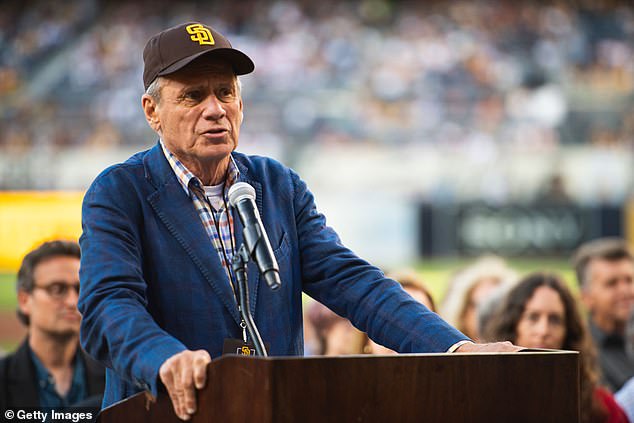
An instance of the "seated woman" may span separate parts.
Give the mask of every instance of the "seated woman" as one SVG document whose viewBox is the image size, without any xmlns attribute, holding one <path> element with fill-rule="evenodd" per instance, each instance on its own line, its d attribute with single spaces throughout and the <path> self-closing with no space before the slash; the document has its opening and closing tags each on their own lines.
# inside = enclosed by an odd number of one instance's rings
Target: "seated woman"
<svg viewBox="0 0 634 423">
<path fill-rule="evenodd" d="M 581 422 L 628 422 L 627 417 L 607 389 L 598 385 L 598 369 L 596 365 L 596 353 L 587 329 L 580 315 L 576 304 L 569 290 L 557 276 L 543 273 L 534 273 L 523 278 L 508 294 L 489 321 L 484 331 L 484 338 L 490 340 L 507 340 L 523 347 L 572 350 L 580 352 L 581 402 Z"/>
</svg>

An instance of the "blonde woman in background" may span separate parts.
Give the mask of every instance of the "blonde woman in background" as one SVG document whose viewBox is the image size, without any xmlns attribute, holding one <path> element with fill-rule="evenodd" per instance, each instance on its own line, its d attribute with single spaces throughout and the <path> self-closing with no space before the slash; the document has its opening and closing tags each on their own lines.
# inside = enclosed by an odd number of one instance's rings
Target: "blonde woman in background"
<svg viewBox="0 0 634 423">
<path fill-rule="evenodd" d="M 507 265 L 505 260 L 496 256 L 484 256 L 459 272 L 450 280 L 448 289 L 440 309 L 440 315 L 456 328 L 476 342 L 480 339 L 478 319 L 478 306 L 501 290 L 507 290 L 514 285 L 519 278 L 518 273 Z"/>
</svg>

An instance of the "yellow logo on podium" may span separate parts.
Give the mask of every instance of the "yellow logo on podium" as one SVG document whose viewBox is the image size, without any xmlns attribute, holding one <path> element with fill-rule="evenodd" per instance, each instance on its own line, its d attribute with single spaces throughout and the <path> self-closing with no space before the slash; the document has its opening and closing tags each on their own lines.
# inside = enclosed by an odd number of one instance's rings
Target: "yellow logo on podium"
<svg viewBox="0 0 634 423">
<path fill-rule="evenodd" d="M 242 355 L 246 355 L 247 356 L 251 355 L 251 351 L 249 347 L 247 346 L 243 346 L 242 349 Z"/>
<path fill-rule="evenodd" d="M 186 29 L 189 34 L 193 34 L 190 37 L 192 41 L 197 42 L 201 45 L 214 45 L 215 43 L 211 31 L 200 24 L 187 25 Z"/>
</svg>

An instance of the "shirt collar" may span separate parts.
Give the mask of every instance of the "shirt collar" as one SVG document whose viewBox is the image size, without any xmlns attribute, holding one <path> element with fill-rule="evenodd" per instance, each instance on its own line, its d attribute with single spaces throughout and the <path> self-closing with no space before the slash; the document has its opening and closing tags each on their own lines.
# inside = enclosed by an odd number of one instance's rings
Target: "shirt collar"
<svg viewBox="0 0 634 423">
<path fill-rule="evenodd" d="M 190 188 L 193 187 L 201 189 L 203 185 L 199 178 L 194 175 L 183 163 L 179 161 L 175 155 L 169 151 L 161 139 L 160 144 L 164 154 L 176 176 L 180 184 L 188 196 L 194 195 Z M 232 155 L 231 154 L 225 182 L 225 196 L 230 187 L 236 182 L 239 176 L 239 171 Z"/>
<path fill-rule="evenodd" d="M 30 350 L 30 353 L 32 361 L 36 370 L 37 378 L 40 389 L 50 389 L 54 390 L 55 382 L 53 377 L 48 370 L 37 356 L 33 350 Z M 83 363 L 79 356 L 79 352 L 77 351 L 73 360 L 73 369 L 74 367 L 73 378 L 71 384 L 71 388 L 68 393 L 69 396 L 73 388 L 81 383 L 84 379 L 84 372 Z"/>
<path fill-rule="evenodd" d="M 54 385 L 54 380 L 46 368 L 34 352 L 31 349 L 31 358 L 34 364 L 36 371 L 38 382 L 40 389 L 43 389 L 50 385 Z"/>
<path fill-rule="evenodd" d="M 597 327 L 591 317 L 588 324 L 590 331 L 592 337 L 597 345 L 618 344 L 624 344 L 624 337 L 616 333 L 608 333 Z"/>
</svg>

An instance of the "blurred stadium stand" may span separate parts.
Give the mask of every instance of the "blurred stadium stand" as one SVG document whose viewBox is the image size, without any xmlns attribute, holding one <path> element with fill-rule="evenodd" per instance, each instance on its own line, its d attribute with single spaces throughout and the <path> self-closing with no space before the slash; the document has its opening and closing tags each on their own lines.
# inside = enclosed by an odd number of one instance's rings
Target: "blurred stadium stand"
<svg viewBox="0 0 634 423">
<path fill-rule="evenodd" d="M 193 19 L 213 24 L 256 61 L 256 73 L 242 78 L 245 113 L 240 150 L 273 156 L 302 173 L 344 238 L 365 237 L 358 250 L 373 241 L 367 226 L 380 222 L 395 238 L 391 253 L 400 257 L 417 242 L 402 227 L 416 224 L 418 213 L 412 206 L 420 203 L 449 204 L 482 201 L 489 205 L 524 204 L 546 196 L 561 195 L 579 206 L 622 206 L 632 195 L 634 158 L 634 9 L 625 2 L 441 1 L 245 1 L 235 2 L 190 1 L 66 1 L 4 0 L 0 12 L 0 190 L 85 189 L 100 169 L 156 142 L 145 121 L 140 106 L 143 45 L 150 35 L 169 25 Z M 395 223 L 384 223 L 387 214 Z M 362 221 L 349 218 L 364 214 Z"/>
</svg>

